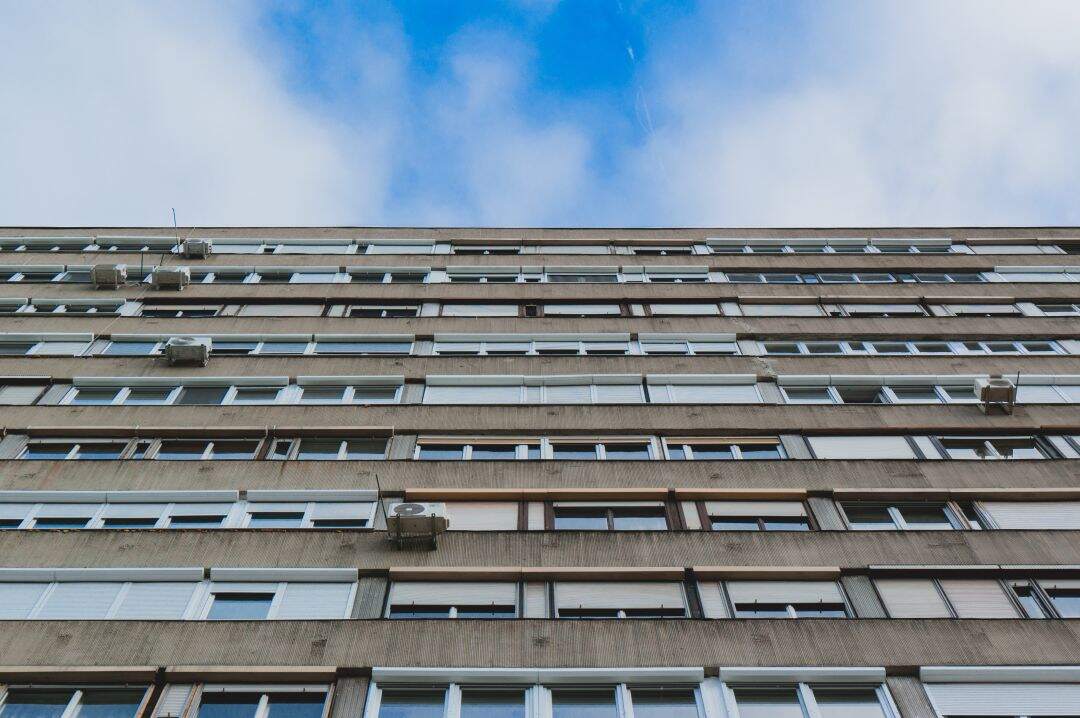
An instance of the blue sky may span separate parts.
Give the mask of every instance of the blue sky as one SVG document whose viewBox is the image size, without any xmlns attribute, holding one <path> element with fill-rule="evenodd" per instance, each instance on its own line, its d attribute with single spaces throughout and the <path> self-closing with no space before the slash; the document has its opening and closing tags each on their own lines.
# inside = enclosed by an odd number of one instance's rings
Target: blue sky
<svg viewBox="0 0 1080 718">
<path fill-rule="evenodd" d="M 779 226 L 1080 224 L 1080 142 L 1080 4 L 1071 0 L 904 0 L 726 1 L 657 0 L 517 0 L 461 2 L 292 0 L 42 2 L 0 1 L 0 83 L 6 107 L 0 114 L 0 224 L 162 224 L 174 205 L 183 224 L 666 226 Z"/>
</svg>

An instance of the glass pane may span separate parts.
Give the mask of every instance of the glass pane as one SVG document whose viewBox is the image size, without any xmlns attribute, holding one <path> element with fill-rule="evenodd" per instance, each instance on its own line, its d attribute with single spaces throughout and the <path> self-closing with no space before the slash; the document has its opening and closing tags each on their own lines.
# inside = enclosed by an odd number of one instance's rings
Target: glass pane
<svg viewBox="0 0 1080 718">
<path fill-rule="evenodd" d="M 809 527 L 808 523 L 804 518 L 766 518 L 764 522 L 765 531 L 808 531 Z"/>
<path fill-rule="evenodd" d="M 201 458 L 205 451 L 209 442 L 203 441 L 163 441 L 157 454 L 156 458 L 164 460 L 197 460 Z"/>
<path fill-rule="evenodd" d="M 789 403 L 832 403 L 833 401 L 828 389 L 823 387 L 811 387 L 799 388 L 789 387 L 784 389 L 787 399 Z"/>
<path fill-rule="evenodd" d="M 75 714 L 76 718 L 133 718 L 145 692 L 140 689 L 92 689 L 84 692 L 78 708 Z"/>
<path fill-rule="evenodd" d="M 201 387 L 189 386 L 183 388 L 175 402 L 176 405 L 220 405 L 228 391 L 229 387 Z"/>
<path fill-rule="evenodd" d="M 873 529 L 886 530 L 895 528 L 895 525 L 886 507 L 881 505 L 865 504 L 844 504 L 843 508 L 853 528 L 860 529 Z"/>
<path fill-rule="evenodd" d="M 345 386 L 305 386 L 302 392 L 301 403 L 341 403 L 343 399 L 345 391 Z"/>
<path fill-rule="evenodd" d="M 668 528 L 665 512 L 661 507 L 655 508 L 620 508 L 615 510 L 613 520 L 615 530 L 664 530 Z"/>
<path fill-rule="evenodd" d="M 632 699 L 635 718 L 698 718 L 697 702 L 693 690 L 675 690 L 671 691 L 653 690 L 632 690 Z"/>
<path fill-rule="evenodd" d="M 80 445 L 79 449 L 74 458 L 81 460 L 111 460 L 118 459 L 126 448 L 127 443 L 85 443 Z"/>
<path fill-rule="evenodd" d="M 815 695 L 822 718 L 884 718 L 885 714 L 875 691 L 871 689 L 855 689 L 829 690 L 815 689 Z"/>
<path fill-rule="evenodd" d="M 554 690 L 552 694 L 552 700 L 553 718 L 617 718 L 614 690 Z"/>
<path fill-rule="evenodd" d="M 555 508 L 554 513 L 554 530 L 606 530 L 608 527 L 606 510 L 599 508 Z"/>
<path fill-rule="evenodd" d="M 300 460 L 334 460 L 338 459 L 342 443 L 340 440 L 325 440 L 305 439 L 301 441 L 296 458 Z"/>
<path fill-rule="evenodd" d="M 303 513 L 266 512 L 264 513 L 251 513 L 248 528 L 298 528 L 303 518 Z"/>
<path fill-rule="evenodd" d="M 279 387 L 237 387 L 234 397 L 233 402 L 239 404 L 263 404 L 272 403 L 276 401 L 281 391 Z"/>
<path fill-rule="evenodd" d="M 103 520 L 103 527 L 109 529 L 136 529 L 153 528 L 156 523 L 156 519 L 150 518 L 107 518 Z"/>
<path fill-rule="evenodd" d="M 217 355 L 245 355 L 249 354 L 255 350 L 258 344 L 256 341 L 214 341 L 211 348 L 213 353 Z"/>
<path fill-rule="evenodd" d="M 89 521 L 89 517 L 66 517 L 64 518 L 40 518 L 35 520 L 34 528 L 39 529 L 83 529 Z"/>
<path fill-rule="evenodd" d="M 690 447 L 692 451 L 694 460 L 730 460 L 734 458 L 734 454 L 730 445 L 718 444 L 691 444 Z"/>
<path fill-rule="evenodd" d="M 759 525 L 756 519 L 748 517 L 710 517 L 711 526 L 714 531 L 755 531 L 759 530 Z"/>
<path fill-rule="evenodd" d="M 948 518 L 945 507 L 941 505 L 904 505 L 897 507 L 906 522 L 912 529 L 937 530 L 948 530 L 953 528 Z"/>
<path fill-rule="evenodd" d="M 308 345 L 306 342 L 264 342 L 262 346 L 258 351 L 258 354 L 273 355 L 283 354 L 292 355 L 305 353 Z"/>
<path fill-rule="evenodd" d="M 889 388 L 891 388 L 898 401 L 905 402 L 930 403 L 940 403 L 940 399 L 932 386 L 894 386 Z"/>
<path fill-rule="evenodd" d="M 473 445 L 472 452 L 472 460 L 514 460 L 516 457 L 516 446 L 512 445 Z"/>
<path fill-rule="evenodd" d="M 131 389 L 128 395 L 124 400 L 124 404 L 141 405 L 159 405 L 167 402 L 171 393 L 174 391 L 175 387 L 137 387 Z"/>
<path fill-rule="evenodd" d="M 50 442 L 37 444 L 33 443 L 28 445 L 21 458 L 29 460 L 42 459 L 60 460 L 64 459 L 69 455 L 76 445 L 72 443 L 55 443 Z"/>
<path fill-rule="evenodd" d="M 558 443 L 552 445 L 553 458 L 560 460 L 595 460 L 597 456 L 595 444 L 576 444 Z"/>
<path fill-rule="evenodd" d="M 0 710 L 0 715 L 4 718 L 59 718 L 65 709 L 73 694 L 72 690 L 21 690 L 15 689 L 10 692 Z"/>
<path fill-rule="evenodd" d="M 210 610 L 207 617 L 210 620 L 259 620 L 267 617 L 273 598 L 273 594 L 239 593 L 216 593 Z"/>
<path fill-rule="evenodd" d="M 142 356 L 149 355 L 154 351 L 157 346 L 157 342 L 111 342 L 102 354 L 113 356 Z"/>
<path fill-rule="evenodd" d="M 648 460 L 650 456 L 648 444 L 628 444 L 616 443 L 616 444 L 605 444 L 605 455 L 608 460 Z"/>
<path fill-rule="evenodd" d="M 1075 618 L 1080 617 L 1080 590 L 1068 590 L 1059 589 L 1047 591 L 1055 608 L 1063 618 Z"/>
<path fill-rule="evenodd" d="M 80 405 L 103 405 L 110 404 L 116 397 L 120 390 L 117 388 L 82 388 L 77 390 L 76 396 L 72 399 L 71 404 Z"/>
<path fill-rule="evenodd" d="M 364 439 L 351 439 L 345 441 L 345 458 L 348 460 L 372 460 L 385 458 L 386 444 L 385 440 L 372 439 L 368 440 Z"/>
<path fill-rule="evenodd" d="M 399 386 L 358 386 L 354 388 L 354 395 L 353 400 L 356 403 L 371 402 L 392 402 L 396 400 L 398 390 Z"/>
<path fill-rule="evenodd" d="M 320 718 L 323 712 L 325 698 L 325 694 L 283 694 L 269 697 L 269 718 Z"/>
<path fill-rule="evenodd" d="M 198 718 L 254 718 L 260 699 L 259 694 L 225 693 L 209 693 L 203 695 L 198 712 Z"/>
<path fill-rule="evenodd" d="M 760 444 L 751 444 L 749 445 L 739 445 L 742 459 L 778 459 L 782 458 L 778 445 Z"/>
<path fill-rule="evenodd" d="M 804 713 L 800 707 L 795 688 L 783 689 L 757 690 L 753 689 L 735 689 L 736 702 L 739 710 L 740 718 L 804 718 Z"/>
<path fill-rule="evenodd" d="M 444 705 L 444 691 L 393 691 L 383 690 L 378 718 L 442 718 Z"/>
<path fill-rule="evenodd" d="M 259 443 L 258 441 L 215 441 L 212 449 L 211 458 L 217 460 L 241 460 L 253 458 Z"/>
<path fill-rule="evenodd" d="M 225 516 L 189 516 L 173 517 L 169 523 L 169 527 L 178 529 L 189 528 L 219 528 Z"/>
<path fill-rule="evenodd" d="M 464 455 L 464 445 L 442 444 L 420 444 L 419 458 L 422 460 L 461 460 Z"/>
</svg>

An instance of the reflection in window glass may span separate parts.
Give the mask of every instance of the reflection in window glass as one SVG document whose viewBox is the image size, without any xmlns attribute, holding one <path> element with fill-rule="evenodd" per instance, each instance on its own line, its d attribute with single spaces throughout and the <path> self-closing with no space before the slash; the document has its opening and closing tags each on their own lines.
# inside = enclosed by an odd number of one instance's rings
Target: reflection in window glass
<svg viewBox="0 0 1080 718">
<path fill-rule="evenodd" d="M 815 696 L 822 718 L 884 718 L 885 714 L 875 691 L 871 689 L 815 689 Z"/>
<path fill-rule="evenodd" d="M 203 695 L 199 708 L 198 718 L 254 718 L 261 696 L 257 694 L 225 693 L 207 693 Z"/>
<path fill-rule="evenodd" d="M 11 690 L 0 710 L 1 718 L 59 718 L 64 711 L 73 694 L 71 690 Z"/>
<path fill-rule="evenodd" d="M 474 689 L 476 690 L 463 690 L 460 713 L 461 718 L 525 718 L 525 710 L 524 691 L 520 690 L 507 691 Z"/>
<path fill-rule="evenodd" d="M 267 618 L 274 594 L 250 593 L 215 593 L 213 603 L 207 616 L 208 620 L 258 620 Z"/>
<path fill-rule="evenodd" d="M 130 718 L 134 716 L 144 696 L 144 690 L 124 689 L 94 689 L 84 691 L 78 709 L 73 718 Z"/>
<path fill-rule="evenodd" d="M 736 689 L 735 694 L 740 718 L 804 718 L 804 713 L 799 703 L 795 687 L 786 689 Z"/>
<path fill-rule="evenodd" d="M 553 690 L 552 695 L 553 718 L 616 718 L 617 714 L 613 690 Z"/>
<path fill-rule="evenodd" d="M 698 718 L 699 715 L 695 696 L 692 690 L 665 691 L 659 690 L 633 690 L 632 697 L 635 718 Z"/>
<path fill-rule="evenodd" d="M 325 700 L 324 694 L 284 694 L 269 697 L 269 718 L 320 718 L 323 712 Z"/>
<path fill-rule="evenodd" d="M 378 718 L 442 718 L 444 706 L 444 691 L 407 691 L 396 692 L 383 690 Z"/>
</svg>

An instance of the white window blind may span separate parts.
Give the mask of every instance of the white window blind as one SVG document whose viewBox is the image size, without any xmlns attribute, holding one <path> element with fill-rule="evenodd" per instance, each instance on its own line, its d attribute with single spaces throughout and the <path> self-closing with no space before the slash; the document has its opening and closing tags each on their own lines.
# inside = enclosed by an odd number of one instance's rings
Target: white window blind
<svg viewBox="0 0 1080 718">
<path fill-rule="evenodd" d="M 644 402 L 643 386 L 639 383 L 633 384 L 597 384 L 595 388 L 596 392 L 596 402 L 600 404 L 639 404 Z"/>
<path fill-rule="evenodd" d="M 698 585 L 704 618 L 730 618 L 730 613 L 726 601 L 724 597 L 721 583 L 717 581 L 701 581 Z"/>
<path fill-rule="evenodd" d="M 117 608 L 114 619 L 144 619 L 175 620 L 182 619 L 197 584 L 189 582 L 133 582 Z"/>
<path fill-rule="evenodd" d="M 23 520 L 33 507 L 33 504 L 27 503 L 14 503 L 10 504 L 0 504 L 0 519 L 15 520 Z"/>
<path fill-rule="evenodd" d="M 733 603 L 816 603 L 820 602 L 831 603 L 842 603 L 843 599 L 838 584 L 834 581 L 729 581 L 726 586 Z"/>
<path fill-rule="evenodd" d="M 250 304 L 239 307 L 238 316 L 266 317 L 316 317 L 322 315 L 324 308 L 322 304 Z"/>
<path fill-rule="evenodd" d="M 988 501 L 980 503 L 998 526 L 1003 529 L 1080 529 L 1080 502 L 1061 501 L 1057 502 L 1003 502 Z"/>
<path fill-rule="evenodd" d="M 517 404 L 522 402 L 522 388 L 519 383 L 509 385 L 426 385 L 422 403 L 429 404 Z"/>
<path fill-rule="evenodd" d="M 346 520 L 369 519 L 373 508 L 373 502 L 319 502 L 314 505 L 311 514 L 311 520 Z"/>
<path fill-rule="evenodd" d="M 517 317 L 519 307 L 515 304 L 495 304 L 491 305 L 471 304 L 442 304 L 442 316 L 459 317 Z"/>
<path fill-rule="evenodd" d="M 27 617 L 48 586 L 46 583 L 0 583 L 0 619 L 21 619 Z"/>
<path fill-rule="evenodd" d="M 574 315 L 607 316 L 616 316 L 620 314 L 620 309 L 618 305 L 610 304 L 544 304 L 544 315 L 549 316 Z"/>
<path fill-rule="evenodd" d="M 391 605 L 406 606 L 415 604 L 421 605 L 459 606 L 517 605 L 517 582 L 435 582 L 405 581 L 392 583 L 389 601 Z"/>
<path fill-rule="evenodd" d="M 650 304 L 651 315 L 658 316 L 692 315 L 699 316 L 719 316 L 721 312 L 718 304 Z"/>
<path fill-rule="evenodd" d="M 0 404 L 7 405 L 29 405 L 33 404 L 46 388 L 42 385 L 0 385 Z"/>
<path fill-rule="evenodd" d="M 931 579 L 905 578 L 903 579 L 879 579 L 875 581 L 879 593 L 891 617 L 896 618 L 948 618 L 952 615 Z"/>
<path fill-rule="evenodd" d="M 157 518 L 161 515 L 165 508 L 165 504 L 147 504 L 134 503 L 130 504 L 107 504 L 104 509 L 103 516 L 106 518 Z"/>
<path fill-rule="evenodd" d="M 450 530 L 481 531 L 514 530 L 518 529 L 518 504 L 511 502 L 461 502 L 446 502 Z"/>
<path fill-rule="evenodd" d="M 286 584 L 283 596 L 275 618 L 280 619 L 339 619 L 348 617 L 350 599 L 353 583 L 312 583 L 290 582 Z"/>
<path fill-rule="evenodd" d="M 1013 604 L 1006 595 L 1002 586 L 998 581 L 986 579 L 941 579 L 940 584 L 956 614 L 960 618 L 1015 618 L 1019 616 Z"/>
<path fill-rule="evenodd" d="M 545 386 L 545 403 L 552 404 L 587 404 L 592 403 L 592 386 L 588 384 L 564 385 L 558 384 Z"/>
<path fill-rule="evenodd" d="M 559 582 L 555 585 L 558 609 L 590 608 L 597 609 L 615 609 L 684 608 L 685 604 L 681 584 L 673 581 L 657 582 L 633 582 L 612 581 L 608 582 Z"/>
<path fill-rule="evenodd" d="M 939 713 L 947 718 L 969 716 L 1000 716 L 1004 717 L 1021 716 L 1052 716 L 1056 717 L 1080 716 L 1080 684 L 1056 683 L 944 683 L 926 685 L 926 689 Z"/>
<path fill-rule="evenodd" d="M 898 436 L 812 436 L 806 438 L 818 459 L 913 459 L 917 457 L 905 438 Z"/>
<path fill-rule="evenodd" d="M 36 615 L 36 619 L 104 619 L 115 600 L 123 584 L 119 582 L 79 582 L 65 583 L 55 584 L 53 591 L 46 598 L 44 604 Z"/>
</svg>

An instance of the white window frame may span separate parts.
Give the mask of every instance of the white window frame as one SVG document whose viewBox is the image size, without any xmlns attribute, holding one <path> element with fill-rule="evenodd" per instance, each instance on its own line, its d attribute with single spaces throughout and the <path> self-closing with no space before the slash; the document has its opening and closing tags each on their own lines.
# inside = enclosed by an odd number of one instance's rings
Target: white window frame
<svg viewBox="0 0 1080 718">
<path fill-rule="evenodd" d="M 662 459 L 675 461 L 695 461 L 692 444 L 681 441 L 676 444 L 664 436 L 661 441 L 662 445 Z M 721 445 L 730 447 L 734 460 L 758 461 L 756 459 L 744 459 L 737 437 L 724 437 L 718 441 L 715 437 L 703 437 L 697 442 L 719 446 Z M 781 460 L 789 458 L 781 442 L 778 438 L 774 445 L 779 455 L 777 459 L 768 460 Z M 671 446 L 678 446 L 687 458 L 684 459 L 671 459 Z M 764 437 L 746 437 L 747 440 L 763 438 Z M 678 437 L 682 439 L 693 437 Z"/>
<path fill-rule="evenodd" d="M 956 515 L 955 511 L 948 501 L 907 501 L 895 502 L 866 500 L 864 502 L 883 507 L 894 524 L 889 527 L 860 527 L 850 519 L 844 506 L 844 500 L 837 500 L 837 505 L 848 529 L 854 531 L 900 530 L 905 531 L 948 530 L 961 531 L 970 529 Z M 919 504 L 941 504 L 943 508 L 943 514 L 947 522 L 951 524 L 951 529 L 927 529 L 909 525 L 902 515 L 901 507 L 905 504 Z M 860 500 L 851 500 L 847 503 L 858 503 Z"/>
</svg>

